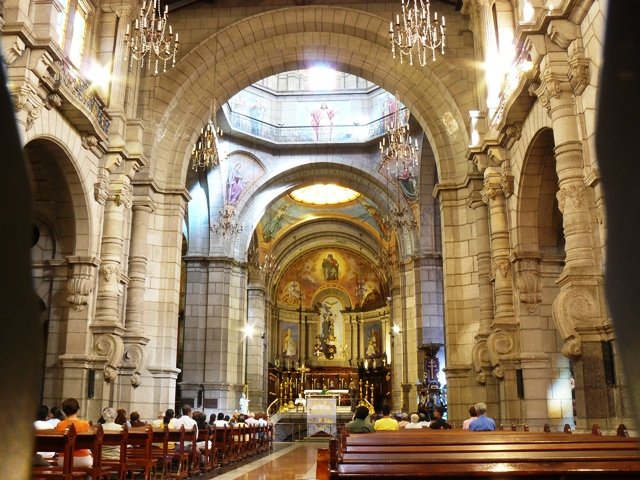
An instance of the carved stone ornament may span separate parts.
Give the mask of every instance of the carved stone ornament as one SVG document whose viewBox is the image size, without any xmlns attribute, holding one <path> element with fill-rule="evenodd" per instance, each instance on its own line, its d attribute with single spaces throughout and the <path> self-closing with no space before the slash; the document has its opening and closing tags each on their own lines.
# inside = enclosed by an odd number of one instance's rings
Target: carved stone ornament
<svg viewBox="0 0 640 480">
<path fill-rule="evenodd" d="M 89 297 L 93 290 L 94 282 L 94 272 L 95 266 L 86 264 L 74 264 L 74 272 L 73 272 L 67 283 L 67 288 L 70 295 L 67 298 L 71 309 L 77 312 L 79 312 L 85 309 L 88 303 Z"/>
<path fill-rule="evenodd" d="M 95 353 L 100 356 L 106 357 L 104 368 L 104 380 L 107 382 L 113 382 L 117 377 L 120 366 L 120 362 L 122 358 L 124 348 L 123 343 L 121 338 L 112 334 L 102 334 L 97 337 L 94 344 Z"/>
<path fill-rule="evenodd" d="M 504 145 L 505 149 L 509 150 L 513 147 L 514 143 L 520 139 L 522 134 L 522 126 L 519 122 L 507 125 L 504 130 L 505 137 L 505 141 Z"/>
<path fill-rule="evenodd" d="M 489 335 L 487 342 L 488 351 L 490 362 L 493 367 L 493 375 L 499 378 L 503 378 L 504 373 L 500 364 L 500 356 L 511 353 L 514 347 L 514 340 L 510 334 L 501 330 L 497 330 Z"/>
<path fill-rule="evenodd" d="M 497 258 L 492 264 L 492 269 L 491 273 L 493 278 L 496 278 L 498 271 L 501 275 L 502 279 L 507 280 L 511 277 L 511 266 L 510 261 L 506 258 Z"/>
<path fill-rule="evenodd" d="M 127 345 L 123 359 L 123 365 L 126 367 L 133 367 L 133 373 L 131 377 L 131 383 L 134 388 L 136 388 L 142 384 L 142 372 L 146 364 L 147 359 L 146 350 L 142 345 L 137 344 Z"/>
<path fill-rule="evenodd" d="M 578 95 L 582 94 L 589 84 L 590 68 L 590 63 L 588 59 L 584 57 L 584 51 L 580 48 L 576 48 L 570 55 L 568 60 L 570 67 L 568 74 L 569 82 L 575 94 Z"/>
<path fill-rule="evenodd" d="M 26 46 L 23 40 L 17 35 L 3 35 L 2 40 L 2 44 L 4 45 L 4 49 L 3 53 L 5 65 L 10 65 L 16 60 L 25 52 Z"/>
<path fill-rule="evenodd" d="M 485 368 L 491 367 L 488 350 L 487 347 L 486 338 L 480 339 L 476 338 L 476 342 L 472 349 L 472 363 L 473 369 L 476 374 L 476 381 L 480 384 L 484 385 L 486 382 Z"/>
<path fill-rule="evenodd" d="M 566 185 L 560 188 L 556 195 L 557 195 L 559 209 L 564 215 L 565 209 L 565 205 L 567 201 L 571 201 L 571 205 L 574 209 L 578 209 L 581 207 L 584 195 L 585 187 L 581 184 L 575 183 L 570 185 Z"/>
<path fill-rule="evenodd" d="M 54 108 L 59 108 L 62 104 L 62 98 L 56 93 L 49 93 L 46 98 L 45 105 L 44 105 L 47 110 L 50 110 Z"/>
<path fill-rule="evenodd" d="M 12 89 L 12 97 L 16 113 L 26 112 L 25 124 L 25 128 L 27 131 L 31 129 L 36 119 L 39 117 L 44 104 L 38 93 L 37 88 L 31 81 L 24 81 L 16 88 Z"/>
<path fill-rule="evenodd" d="M 117 280 L 120 274 L 121 268 L 119 264 L 105 263 L 101 267 L 101 271 L 105 280 L 105 281 L 109 282 L 112 276 L 115 275 Z"/>
<path fill-rule="evenodd" d="M 98 140 L 96 136 L 91 134 L 84 134 L 82 137 L 82 145 L 84 149 L 90 150 L 98 145 Z"/>
<path fill-rule="evenodd" d="M 99 204 L 104 205 L 108 199 L 110 194 L 109 184 L 107 176 L 103 175 L 100 175 L 97 182 L 94 185 L 94 198 Z"/>
<path fill-rule="evenodd" d="M 581 339 L 579 334 L 576 329 L 576 325 L 589 326 L 596 314 L 595 307 L 595 302 L 590 292 L 584 289 L 574 287 L 562 290 L 554 300 L 552 312 L 555 323 L 565 343 L 562 349 L 562 354 L 569 358 L 575 358 L 581 355 Z"/>
<path fill-rule="evenodd" d="M 122 185 L 122 186 L 119 192 L 114 195 L 113 198 L 114 202 L 119 206 L 123 206 L 128 209 L 132 206 L 134 197 L 132 188 L 130 184 L 126 183 Z"/>
<path fill-rule="evenodd" d="M 488 204 L 490 200 L 494 199 L 499 195 L 503 193 L 500 185 L 490 181 L 485 180 L 483 190 L 479 193 L 481 193 L 483 201 Z"/>
<path fill-rule="evenodd" d="M 527 304 L 527 309 L 529 313 L 533 313 L 542 299 L 542 282 L 539 269 L 540 267 L 539 260 L 532 258 L 523 258 L 516 261 L 516 270 L 515 279 L 520 301 Z"/>
</svg>

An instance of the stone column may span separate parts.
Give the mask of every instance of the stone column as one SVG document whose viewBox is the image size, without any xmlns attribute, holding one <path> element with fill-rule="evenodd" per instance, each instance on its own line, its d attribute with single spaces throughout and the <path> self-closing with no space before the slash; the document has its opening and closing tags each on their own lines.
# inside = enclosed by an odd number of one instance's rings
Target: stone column
<svg viewBox="0 0 640 480">
<path fill-rule="evenodd" d="M 266 399 L 266 393 L 262 380 L 264 377 L 264 355 L 263 340 L 265 337 L 265 305 L 266 291 L 261 283 L 250 281 L 247 293 L 247 324 L 253 326 L 253 334 L 247 337 L 245 346 L 248 350 L 245 357 L 247 362 L 245 366 L 250 402 L 250 410 L 255 411 L 262 411 L 267 408 Z M 302 350 L 297 351 L 302 356 Z M 300 333 L 300 339 L 303 337 Z"/>
<path fill-rule="evenodd" d="M 129 282 L 127 292 L 127 299 L 125 323 L 123 364 L 121 372 L 122 378 L 121 402 L 129 401 L 132 409 L 135 404 L 135 394 L 129 386 L 135 389 L 141 385 L 147 358 L 147 352 L 145 347 L 151 339 L 144 334 L 144 291 L 147 269 L 147 239 L 148 227 L 151 214 L 155 209 L 155 203 L 147 196 L 134 199 L 132 209 L 131 236 L 129 254 Z"/>
<path fill-rule="evenodd" d="M 513 292 L 511 266 L 509 258 L 510 252 L 509 230 L 507 220 L 506 197 L 512 193 L 512 186 L 503 175 L 503 168 L 490 166 L 484 172 L 484 187 L 482 191 L 483 200 L 489 204 L 490 241 L 492 262 L 491 273 L 494 284 L 494 295 L 495 309 L 494 318 L 491 324 L 491 332 L 487 338 L 487 350 L 493 370 L 493 375 L 503 381 L 499 383 L 500 393 L 500 418 L 505 422 L 517 421 L 521 417 L 516 388 L 516 378 L 514 358 L 520 352 L 516 335 L 517 325 L 513 303 Z"/>
<path fill-rule="evenodd" d="M 138 168 L 137 162 L 124 162 L 119 154 L 108 154 L 106 162 L 106 166 L 96 187 L 96 197 L 99 202 L 104 202 L 105 208 L 104 213 L 100 272 L 98 284 L 95 320 L 91 328 L 94 338 L 94 353 L 101 358 L 103 380 L 108 383 L 116 380 L 123 357 L 124 349 L 122 338 L 124 331 L 120 310 L 120 286 L 122 278 L 122 262 L 123 256 L 125 211 L 131 207 L 133 198 L 130 180 Z M 104 401 L 111 396 L 107 392 L 103 392 Z"/>
<path fill-rule="evenodd" d="M 611 339 L 613 329 L 607 316 L 603 288 L 603 277 L 594 228 L 597 224 L 593 191 L 585 186 L 582 142 L 575 107 L 575 95 L 579 95 L 585 86 L 584 62 L 580 62 L 576 47 L 579 43 L 576 27 L 568 22 L 550 22 L 549 35 L 561 49 L 551 48 L 540 64 L 540 83 L 531 88 L 547 111 L 551 119 L 555 145 L 556 170 L 559 183 L 558 204 L 563 217 L 563 226 L 565 241 L 565 266 L 557 282 L 560 290 L 553 304 L 553 318 L 564 341 L 563 354 L 573 360 L 576 389 L 577 413 L 577 425 L 579 429 L 588 429 L 592 423 L 598 423 L 602 426 L 614 421 L 616 414 L 611 389 L 606 383 L 603 370 L 604 361 L 601 341 Z"/>
</svg>

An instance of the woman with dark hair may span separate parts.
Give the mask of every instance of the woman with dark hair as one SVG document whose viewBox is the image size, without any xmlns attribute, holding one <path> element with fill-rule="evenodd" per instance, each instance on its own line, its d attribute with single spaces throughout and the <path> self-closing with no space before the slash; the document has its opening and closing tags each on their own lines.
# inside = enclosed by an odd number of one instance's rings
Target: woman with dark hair
<svg viewBox="0 0 640 480">
<path fill-rule="evenodd" d="M 55 407 L 51 407 L 50 413 L 51 417 L 48 421 L 51 425 L 50 429 L 51 428 L 55 428 L 60 421 L 65 419 L 64 413 L 63 412 L 61 408 L 57 406 L 53 406 Z"/>
<path fill-rule="evenodd" d="M 80 408 L 78 400 L 74 398 L 68 398 L 62 402 L 62 410 L 66 416 L 65 420 L 61 420 L 56 426 L 54 430 L 64 432 L 69 425 L 74 424 L 77 433 L 82 433 L 90 431 L 90 425 L 87 421 L 79 419 L 78 414 Z M 76 449 L 74 453 L 73 465 L 81 467 L 91 467 L 93 464 L 93 458 L 89 449 Z M 64 457 L 62 453 L 60 453 L 58 462 L 61 467 L 64 463 Z"/>
<path fill-rule="evenodd" d="M 165 415 L 163 420 L 163 424 L 169 426 L 169 428 L 173 428 L 171 424 L 173 422 L 171 421 L 175 419 L 175 413 L 173 409 L 168 409 L 165 411 Z"/>
<path fill-rule="evenodd" d="M 114 421 L 115 421 L 116 424 L 123 425 L 127 424 L 129 426 L 127 419 L 126 413 L 126 409 L 118 409 L 117 411 L 117 415 Z"/>
</svg>

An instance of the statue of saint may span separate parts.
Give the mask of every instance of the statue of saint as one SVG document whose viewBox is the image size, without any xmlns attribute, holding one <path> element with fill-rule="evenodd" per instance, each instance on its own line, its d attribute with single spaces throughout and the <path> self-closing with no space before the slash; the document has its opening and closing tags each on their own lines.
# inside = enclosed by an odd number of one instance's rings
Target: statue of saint
<svg viewBox="0 0 640 480">
<path fill-rule="evenodd" d="M 249 413 L 249 405 L 250 401 L 247 397 L 245 393 L 243 392 L 240 399 L 239 404 L 239 411 L 241 414 L 248 415 Z"/>
</svg>

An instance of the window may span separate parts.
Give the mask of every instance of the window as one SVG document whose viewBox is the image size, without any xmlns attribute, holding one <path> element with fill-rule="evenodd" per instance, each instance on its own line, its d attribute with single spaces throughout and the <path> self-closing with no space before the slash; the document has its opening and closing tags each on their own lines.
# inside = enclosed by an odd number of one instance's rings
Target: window
<svg viewBox="0 0 640 480">
<path fill-rule="evenodd" d="M 90 5 L 84 0 L 59 0 L 63 9 L 59 14 L 56 26 L 57 40 L 64 53 L 75 66 L 79 67 L 82 60 L 87 32 L 88 19 L 90 12 Z"/>
</svg>

